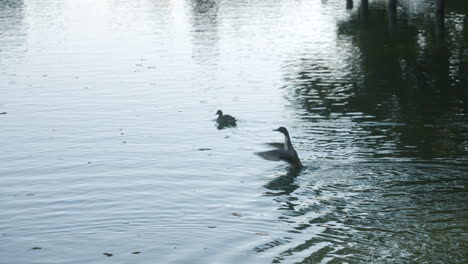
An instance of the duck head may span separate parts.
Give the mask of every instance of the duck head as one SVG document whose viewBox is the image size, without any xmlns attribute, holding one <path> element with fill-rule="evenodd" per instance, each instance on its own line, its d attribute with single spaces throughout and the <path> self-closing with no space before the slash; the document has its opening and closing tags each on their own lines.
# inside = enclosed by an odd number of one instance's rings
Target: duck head
<svg viewBox="0 0 468 264">
<path fill-rule="evenodd" d="M 273 130 L 273 131 L 277 131 L 284 134 L 285 135 L 289 134 L 287 129 L 284 127 L 280 127 L 278 128 Z"/>
<path fill-rule="evenodd" d="M 220 110 L 218 110 L 215 115 L 222 116 L 223 114 L 224 113 Z"/>
</svg>

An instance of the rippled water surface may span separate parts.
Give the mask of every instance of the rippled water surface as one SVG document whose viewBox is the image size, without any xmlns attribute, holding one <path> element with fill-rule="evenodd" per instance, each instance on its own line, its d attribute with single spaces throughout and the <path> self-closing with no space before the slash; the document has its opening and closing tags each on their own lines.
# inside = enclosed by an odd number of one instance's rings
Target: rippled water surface
<svg viewBox="0 0 468 264">
<path fill-rule="evenodd" d="M 359 1 L 347 9 L 345 0 L 252 1 L 210 0 L 52 0 L 0 0 L 0 263 L 467 263 L 468 257 L 468 8 L 465 1 L 448 1 L 444 27 L 433 13 L 434 6 L 426 1 L 398 1 L 397 15 L 387 11 L 386 1 L 370 1 L 368 15 L 359 10 Z M 295 146 L 306 168 L 298 172 L 286 164 L 264 161 L 252 153 L 268 149 L 267 142 L 282 142 L 282 135 L 271 130 L 280 126 L 288 126 Z M 217 129 L 214 120 L 218 108 L 238 118 L 237 128 Z"/>
</svg>

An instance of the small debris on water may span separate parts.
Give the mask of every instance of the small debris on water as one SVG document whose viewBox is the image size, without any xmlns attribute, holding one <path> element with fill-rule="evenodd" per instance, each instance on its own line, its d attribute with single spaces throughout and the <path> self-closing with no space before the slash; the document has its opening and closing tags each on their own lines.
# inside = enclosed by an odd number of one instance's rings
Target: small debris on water
<svg viewBox="0 0 468 264">
<path fill-rule="evenodd" d="M 210 229 L 216 228 L 216 226 L 208 226 L 208 228 L 212 228 Z"/>
<path fill-rule="evenodd" d="M 241 217 L 241 214 L 234 212 L 233 211 L 232 215 L 237 217 Z"/>
<path fill-rule="evenodd" d="M 112 257 L 114 255 L 110 253 L 104 253 L 102 254 L 108 257 Z"/>
<path fill-rule="evenodd" d="M 31 248 L 31 250 L 41 250 L 44 248 L 40 247 L 35 247 Z"/>
<path fill-rule="evenodd" d="M 267 233 L 256 233 L 256 235 L 261 236 L 269 236 L 269 234 Z"/>
<path fill-rule="evenodd" d="M 0 115 L 6 115 L 8 113 L 6 112 L 0 112 Z"/>
<path fill-rule="evenodd" d="M 200 148 L 197 150 L 201 151 L 205 151 L 212 150 L 211 148 Z"/>
<path fill-rule="evenodd" d="M 135 251 L 130 254 L 140 254 L 142 252 L 138 251 Z"/>
<path fill-rule="evenodd" d="M 127 143 L 127 141 L 122 141 L 122 143 Z"/>
</svg>

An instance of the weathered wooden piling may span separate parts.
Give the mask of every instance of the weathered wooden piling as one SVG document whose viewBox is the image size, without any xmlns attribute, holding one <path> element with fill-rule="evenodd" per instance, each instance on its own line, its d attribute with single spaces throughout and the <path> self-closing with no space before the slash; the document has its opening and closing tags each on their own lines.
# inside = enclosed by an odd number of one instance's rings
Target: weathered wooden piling
<svg viewBox="0 0 468 264">
<path fill-rule="evenodd" d="M 365 24 L 368 22 L 368 11 L 369 7 L 368 0 L 361 0 L 360 9 L 359 7 L 360 18 L 361 22 Z"/>
<path fill-rule="evenodd" d="M 435 19 L 435 34 L 437 39 L 439 40 L 443 40 L 444 38 L 444 27 L 445 21 L 444 23 L 445 17 L 445 0 L 436 0 L 436 4 L 435 11 L 436 14 Z"/>
<path fill-rule="evenodd" d="M 388 9 L 387 7 L 388 13 L 389 30 L 392 34 L 396 29 L 397 15 L 397 0 L 389 0 L 388 3 Z"/>
<path fill-rule="evenodd" d="M 445 0 L 436 0 L 436 15 L 444 15 L 445 13 Z"/>
<path fill-rule="evenodd" d="M 443 38 L 444 28 L 445 10 L 446 0 L 435 0 L 436 2 L 435 8 L 436 18 L 436 34 L 439 38 Z M 388 6 L 389 28 L 390 32 L 392 32 L 396 29 L 397 13 L 397 0 L 388 0 Z M 359 12 L 360 18 L 361 23 L 366 24 L 368 21 L 369 10 L 369 5 L 368 0 L 361 0 L 359 8 Z M 353 9 L 353 0 L 346 0 L 346 9 Z"/>
</svg>

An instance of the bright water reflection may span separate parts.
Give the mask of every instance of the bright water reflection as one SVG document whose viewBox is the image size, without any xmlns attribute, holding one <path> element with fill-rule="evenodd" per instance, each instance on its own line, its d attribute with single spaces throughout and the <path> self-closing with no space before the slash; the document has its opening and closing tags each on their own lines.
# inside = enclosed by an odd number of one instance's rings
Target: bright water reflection
<svg viewBox="0 0 468 264">
<path fill-rule="evenodd" d="M 2 155 L 0 198 L 0 263 L 100 263 L 107 261 L 122 263 L 347 263 L 462 263 L 468 260 L 467 174 L 468 150 L 467 104 L 468 20 L 465 1 L 449 1 L 443 35 L 427 12 L 433 8 L 424 1 L 400 1 L 396 21 L 388 20 L 385 2 L 371 2 L 366 25 L 358 14 L 358 2 L 348 11 L 344 0 L 314 1 L 125 1 L 22 1 L 0 0 L 0 129 L 0 148 Z M 302 171 L 288 170 L 287 165 L 263 161 L 251 153 L 267 148 L 263 143 L 283 140 L 272 128 L 287 126 L 306 169 Z M 214 113 L 220 108 L 239 119 L 237 128 L 216 129 Z"/>
</svg>

